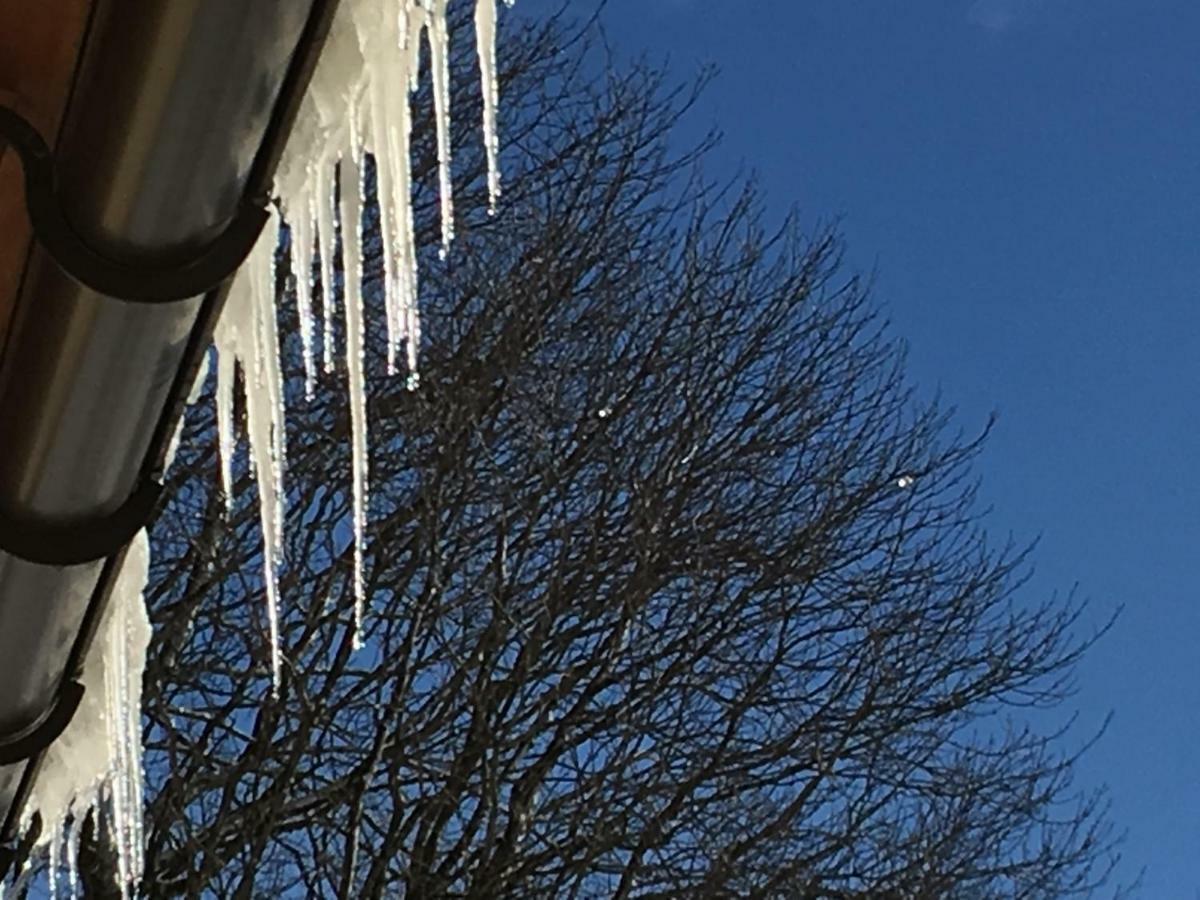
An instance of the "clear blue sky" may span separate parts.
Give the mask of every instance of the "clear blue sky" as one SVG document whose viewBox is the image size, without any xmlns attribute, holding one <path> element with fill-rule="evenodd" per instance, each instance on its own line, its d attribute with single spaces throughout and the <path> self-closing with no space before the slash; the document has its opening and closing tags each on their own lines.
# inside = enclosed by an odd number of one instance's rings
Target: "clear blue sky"
<svg viewBox="0 0 1200 900">
<path fill-rule="evenodd" d="M 1094 603 L 1095 620 L 1124 603 L 1125 615 L 1084 666 L 1076 706 L 1085 725 L 1097 726 L 1111 709 L 1116 715 L 1107 737 L 1087 758 L 1079 779 L 1111 785 L 1115 819 L 1130 829 L 1124 878 L 1146 865 L 1144 897 L 1188 900 L 1200 891 L 1200 483 L 1200 44 L 1200 1 L 1182 0 L 610 0 L 602 17 L 614 49 L 662 61 L 682 80 L 710 62 L 722 71 L 690 122 L 695 134 L 717 124 L 727 136 L 711 163 L 715 175 L 745 166 L 757 171 L 776 216 L 796 204 L 808 221 L 842 215 L 853 266 L 878 272 L 876 295 L 911 346 L 911 376 L 959 407 L 962 424 L 977 427 L 993 409 L 1002 417 L 980 467 L 994 532 L 1042 538 L 1032 591 L 1068 590 L 1075 582 Z M 519 0 L 518 11 L 532 16 L 558 8 L 562 0 Z M 596 0 L 572 0 L 584 14 Z"/>
</svg>

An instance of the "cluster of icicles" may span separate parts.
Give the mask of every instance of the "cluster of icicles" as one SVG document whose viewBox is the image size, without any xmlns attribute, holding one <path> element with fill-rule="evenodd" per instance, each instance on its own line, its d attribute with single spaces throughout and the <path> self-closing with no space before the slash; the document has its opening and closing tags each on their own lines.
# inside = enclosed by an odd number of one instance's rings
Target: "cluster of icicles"
<svg viewBox="0 0 1200 900">
<path fill-rule="evenodd" d="M 286 450 L 284 392 L 275 293 L 275 256 L 284 223 L 289 227 L 308 396 L 313 393 L 319 369 L 334 370 L 334 259 L 340 233 L 343 268 L 342 308 L 352 433 L 355 635 L 360 634 L 365 604 L 363 557 L 367 521 L 368 437 L 364 374 L 365 325 L 362 290 L 363 173 L 366 154 L 374 155 L 383 259 L 388 370 L 406 372 L 410 386 L 416 386 L 420 330 L 417 303 L 417 260 L 411 192 L 412 92 L 417 88 L 424 46 L 428 48 L 436 120 L 443 251 L 454 235 L 451 170 L 448 0 L 342 0 L 275 181 L 280 207 L 234 282 L 215 334 L 218 425 L 222 481 L 227 499 L 232 496 L 231 462 L 236 444 L 233 409 L 236 367 L 242 367 L 251 470 L 258 484 L 273 682 L 278 688 L 281 666 L 278 575 L 283 562 Z M 39 844 L 49 853 L 50 894 L 57 897 L 64 869 L 70 895 L 77 893 L 76 861 L 80 826 L 89 808 L 99 810 L 119 859 L 117 876 L 124 896 L 131 896 L 142 875 L 141 681 L 150 629 L 142 597 L 148 573 L 149 547 L 143 532 L 129 552 L 84 675 L 86 698 L 79 714 L 48 753 L 25 813 L 26 825 L 38 811 L 43 823 Z M 497 0 L 475 0 L 475 27 L 483 96 L 483 131 L 491 209 L 499 198 L 496 46 Z M 313 268 L 319 269 L 324 319 L 319 342 L 313 302 Z"/>
<path fill-rule="evenodd" d="M 306 379 L 306 393 L 311 397 L 317 376 L 319 349 L 324 372 L 334 369 L 334 256 L 340 232 L 343 268 L 342 307 L 351 420 L 354 628 L 359 641 L 365 604 L 363 557 L 367 522 L 368 430 L 365 399 L 362 264 L 365 155 L 374 155 L 383 255 L 388 369 L 394 375 L 402 363 L 411 387 L 416 385 L 420 329 L 417 302 L 418 272 L 411 190 L 412 114 L 408 94 L 418 86 L 423 44 L 428 46 L 436 126 L 443 252 L 454 236 L 450 130 L 450 63 L 446 0 L 368 0 L 355 4 L 357 14 L 338 21 L 331 31 L 277 179 L 281 216 L 276 214 L 234 284 L 215 336 L 217 359 L 217 407 L 222 481 L 227 499 L 232 497 L 235 366 L 243 368 L 251 467 L 259 489 L 265 587 L 275 686 L 280 676 L 278 572 L 283 561 L 284 476 L 287 458 L 283 379 L 276 322 L 274 262 L 281 224 L 288 223 Z M 496 52 L 497 0 L 475 0 L 475 26 L 482 84 L 484 141 L 488 162 L 490 203 L 493 209 L 499 197 Z M 322 287 L 323 329 L 318 349 L 313 297 L 314 249 Z"/>
</svg>

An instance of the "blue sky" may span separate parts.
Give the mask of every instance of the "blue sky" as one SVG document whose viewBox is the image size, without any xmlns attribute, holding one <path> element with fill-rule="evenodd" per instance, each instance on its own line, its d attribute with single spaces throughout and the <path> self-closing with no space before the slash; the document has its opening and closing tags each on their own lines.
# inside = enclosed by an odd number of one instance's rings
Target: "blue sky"
<svg viewBox="0 0 1200 900">
<path fill-rule="evenodd" d="M 1200 889 L 1200 612 L 1196 589 L 1200 546 L 1200 160 L 1200 2 L 1183 0 L 609 0 L 601 20 L 619 53 L 665 62 L 681 81 L 709 62 L 722 69 L 681 139 L 718 125 L 726 138 L 710 162 L 714 175 L 753 169 L 778 217 L 795 205 L 809 222 L 841 216 L 852 267 L 877 271 L 876 295 L 911 348 L 911 377 L 959 407 L 961 424 L 977 427 L 993 409 L 1002 417 L 980 466 L 993 532 L 1041 539 L 1032 591 L 1079 590 L 1093 601 L 1095 622 L 1123 603 L 1124 616 L 1083 667 L 1076 707 L 1086 728 L 1115 713 L 1110 731 L 1079 772 L 1081 782 L 1110 784 L 1116 821 L 1129 829 L 1124 878 L 1145 866 L 1144 897 L 1191 898 Z M 558 8 L 562 0 L 520 0 L 518 9 L 532 16 Z M 573 0 L 583 14 L 595 0 Z"/>
</svg>

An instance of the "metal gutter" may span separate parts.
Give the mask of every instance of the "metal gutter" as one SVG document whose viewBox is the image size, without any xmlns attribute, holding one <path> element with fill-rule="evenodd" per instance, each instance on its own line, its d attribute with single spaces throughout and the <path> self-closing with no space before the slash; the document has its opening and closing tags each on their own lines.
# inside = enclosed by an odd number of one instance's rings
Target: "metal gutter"
<svg viewBox="0 0 1200 900">
<path fill-rule="evenodd" d="M 28 254 L 0 369 L 0 548 L 0 626 L 0 762 L 22 761 L 0 767 L 0 840 L 10 840 L 44 746 L 69 720 L 74 684 L 126 543 L 154 508 L 163 455 L 223 301 L 225 285 L 240 261 L 238 237 L 262 214 L 275 165 L 328 27 L 337 0 L 97 0 L 53 164 L 60 226 L 38 225 L 38 239 Z M 184 276 L 206 258 L 226 265 L 215 285 Z M 203 284 L 202 292 L 180 299 L 181 286 Z M 26 183 L 36 166 L 26 146 Z M 39 221 L 36 195 L 29 211 Z"/>
</svg>

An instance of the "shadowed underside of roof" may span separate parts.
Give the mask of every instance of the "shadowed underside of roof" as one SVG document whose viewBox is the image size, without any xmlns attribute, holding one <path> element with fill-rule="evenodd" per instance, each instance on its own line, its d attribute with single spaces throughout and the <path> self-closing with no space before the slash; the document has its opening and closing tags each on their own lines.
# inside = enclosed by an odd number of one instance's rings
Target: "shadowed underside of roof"
<svg viewBox="0 0 1200 900">
<path fill-rule="evenodd" d="M 41 0 L 37 3 L 0 3 L 0 101 L 15 108 L 47 136 L 56 134 L 67 99 L 73 74 L 86 27 L 90 0 Z M 28 251 L 31 234 L 24 202 L 21 167 L 14 153 L 0 144 L 0 348 L 11 316 L 17 286 Z"/>
</svg>

